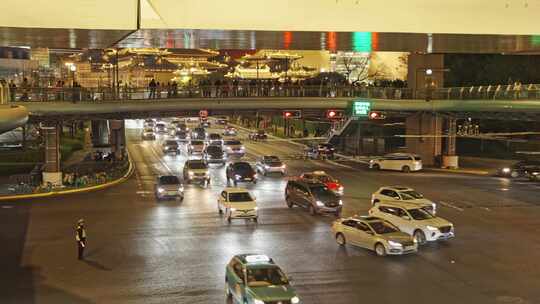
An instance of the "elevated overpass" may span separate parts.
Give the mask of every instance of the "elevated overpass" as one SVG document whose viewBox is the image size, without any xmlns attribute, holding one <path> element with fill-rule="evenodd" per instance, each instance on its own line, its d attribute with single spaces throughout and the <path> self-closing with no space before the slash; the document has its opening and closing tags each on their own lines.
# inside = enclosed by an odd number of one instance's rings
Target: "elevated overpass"
<svg viewBox="0 0 540 304">
<path fill-rule="evenodd" d="M 321 116 L 329 109 L 347 109 L 352 101 L 370 101 L 372 110 L 383 111 L 393 115 L 408 114 L 419 112 L 450 113 L 456 116 L 483 118 L 540 120 L 540 101 L 536 100 L 434 100 L 429 102 L 415 99 L 408 100 L 402 99 L 398 100 L 384 99 L 342 97 L 338 98 L 304 97 L 254 97 L 230 98 L 176 98 L 152 100 L 120 100 L 72 103 L 68 102 L 32 102 L 16 103 L 27 108 L 31 120 L 35 121 L 46 120 L 71 119 L 108 119 L 141 118 L 167 116 L 196 116 L 200 110 L 208 110 L 211 115 L 223 115 L 237 113 L 253 113 L 258 112 L 277 113 L 285 110 L 300 109 L 308 116 Z"/>
<path fill-rule="evenodd" d="M 0 45 L 60 48 L 149 47 L 180 48 L 257 49 L 265 48 L 281 49 L 381 51 L 496 53 L 527 53 L 540 51 L 539 35 L 540 23 L 537 13 L 540 9 L 540 1 L 474 0 L 439 1 L 421 0 L 400 1 L 350 0 L 276 0 L 271 2 L 264 0 L 108 0 L 56 0 L 53 5 L 48 1 L 24 0 L 2 0 L 0 4 Z M 501 26 L 501 16 L 504 16 L 504 26 Z"/>
</svg>

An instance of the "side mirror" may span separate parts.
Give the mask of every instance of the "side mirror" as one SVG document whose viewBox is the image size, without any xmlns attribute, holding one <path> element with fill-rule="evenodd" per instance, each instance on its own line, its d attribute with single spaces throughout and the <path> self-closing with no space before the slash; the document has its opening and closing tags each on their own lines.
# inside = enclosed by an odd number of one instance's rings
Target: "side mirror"
<svg viewBox="0 0 540 304">
<path fill-rule="evenodd" d="M 370 235 L 374 235 L 374 233 L 372 231 L 369 230 L 365 231 L 365 232 Z"/>
</svg>

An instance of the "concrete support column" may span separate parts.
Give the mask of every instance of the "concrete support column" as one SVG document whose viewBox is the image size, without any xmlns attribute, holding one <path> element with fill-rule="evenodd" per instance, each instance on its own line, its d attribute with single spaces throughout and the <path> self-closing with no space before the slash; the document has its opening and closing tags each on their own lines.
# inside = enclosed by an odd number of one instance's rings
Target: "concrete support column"
<svg viewBox="0 0 540 304">
<path fill-rule="evenodd" d="M 426 98 L 426 89 L 432 89 L 444 87 L 444 54 L 410 54 L 408 58 L 408 69 L 407 80 L 408 88 L 412 89 L 415 98 L 422 99 Z M 427 75 L 426 71 L 431 70 L 433 74 Z"/>
<path fill-rule="evenodd" d="M 111 152 L 115 154 L 115 159 L 122 159 L 124 154 L 125 146 L 126 139 L 125 141 L 125 124 L 124 120 L 109 120 L 110 133 L 110 137 L 109 141 L 111 145 Z"/>
<path fill-rule="evenodd" d="M 458 156 L 456 154 L 456 135 L 457 123 L 456 119 L 452 117 L 448 117 L 446 120 L 447 128 L 447 137 L 446 137 L 444 153 L 442 160 L 442 167 L 447 168 L 459 168 Z"/>
<path fill-rule="evenodd" d="M 60 126 L 56 123 L 49 123 L 44 125 L 43 125 L 41 129 L 43 133 L 45 141 L 45 164 L 43 172 L 43 184 L 46 185 L 50 183 L 54 186 L 62 186 L 62 175 L 60 163 L 60 141 L 59 130 Z"/>
<path fill-rule="evenodd" d="M 422 158 L 423 164 L 429 166 L 437 164 L 441 158 L 442 140 L 442 127 L 443 119 L 435 113 L 429 113 L 420 112 L 406 118 L 406 135 L 411 137 L 406 137 L 406 146 L 408 152 L 420 155 Z"/>
<path fill-rule="evenodd" d="M 110 144 L 109 139 L 110 134 L 109 125 L 107 120 L 94 120 L 92 121 L 91 121 L 92 143 L 94 147 L 100 147 L 107 146 Z"/>
</svg>

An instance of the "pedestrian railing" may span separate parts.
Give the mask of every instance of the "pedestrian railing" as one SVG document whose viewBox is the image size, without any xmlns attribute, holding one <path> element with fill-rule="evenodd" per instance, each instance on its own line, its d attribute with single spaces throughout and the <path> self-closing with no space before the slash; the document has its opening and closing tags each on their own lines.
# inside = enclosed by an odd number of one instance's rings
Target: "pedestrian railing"
<svg viewBox="0 0 540 304">
<path fill-rule="evenodd" d="M 273 85 L 222 85 L 144 88 L 121 87 L 117 89 L 113 88 L 55 88 L 19 88 L 10 91 L 10 101 L 23 102 L 27 101 L 36 102 L 56 102 L 60 101 L 73 102 L 131 101 L 179 99 L 184 98 L 245 98 L 268 97 L 300 97 L 339 98 L 365 98 L 398 100 L 403 99 L 467 100 L 471 99 L 494 100 L 498 99 L 503 100 L 540 99 L 540 84 L 514 85 L 497 85 L 462 87 L 438 88 L 414 90 L 409 88 L 379 87 L 344 85 L 310 85 L 288 84 L 275 84 Z"/>
</svg>

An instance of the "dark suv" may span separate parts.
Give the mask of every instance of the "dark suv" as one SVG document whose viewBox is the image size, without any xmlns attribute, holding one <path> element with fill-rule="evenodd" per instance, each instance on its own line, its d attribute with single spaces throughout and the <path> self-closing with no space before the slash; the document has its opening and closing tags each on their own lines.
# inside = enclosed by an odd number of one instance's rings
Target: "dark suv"
<svg viewBox="0 0 540 304">
<path fill-rule="evenodd" d="M 534 170 L 540 167 L 540 161 L 536 160 L 523 160 L 525 161 L 520 161 L 512 165 L 507 167 L 499 168 L 496 174 L 497 176 L 506 177 L 510 177 L 514 178 L 526 176 L 530 175 L 528 171 Z"/>
<path fill-rule="evenodd" d="M 204 151 L 203 158 L 207 163 L 219 163 L 223 165 L 225 165 L 225 163 L 227 159 L 226 155 L 220 145 L 211 145 L 206 147 Z"/>
<path fill-rule="evenodd" d="M 257 181 L 257 175 L 253 167 L 249 163 L 245 162 L 235 162 L 228 165 L 226 171 L 226 176 L 228 185 L 231 180 L 235 186 L 240 182 L 251 182 L 256 185 Z"/>
<path fill-rule="evenodd" d="M 297 180 L 290 180 L 287 184 L 285 191 L 285 199 L 288 207 L 291 208 L 295 205 L 306 208 L 307 208 L 312 216 L 320 213 L 332 213 L 339 217 L 341 213 L 342 206 L 342 202 L 341 198 L 324 184 L 316 182 L 309 182 Z"/>
</svg>

